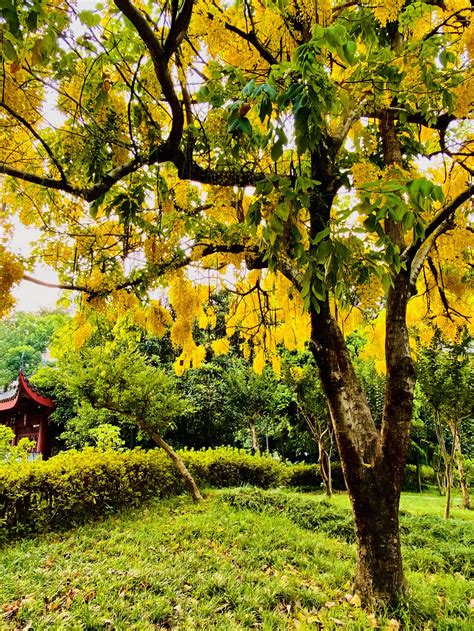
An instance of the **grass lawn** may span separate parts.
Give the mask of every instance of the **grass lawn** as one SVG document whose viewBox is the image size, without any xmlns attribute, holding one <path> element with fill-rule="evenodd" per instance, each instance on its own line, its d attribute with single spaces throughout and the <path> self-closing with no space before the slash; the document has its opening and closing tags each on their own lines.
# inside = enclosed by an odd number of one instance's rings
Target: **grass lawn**
<svg viewBox="0 0 474 631">
<path fill-rule="evenodd" d="M 355 548 L 343 531 L 330 532 L 331 520 L 318 529 L 310 519 L 296 521 L 299 514 L 309 515 L 324 507 L 326 518 L 332 510 L 343 521 L 348 519 L 346 496 L 338 495 L 328 506 L 317 496 L 275 491 L 258 493 L 260 505 L 245 507 L 254 493 L 252 489 L 237 491 L 211 491 L 203 504 L 196 507 L 185 497 L 148 504 L 146 508 L 121 514 L 71 531 L 21 541 L 0 550 L 0 629 L 122 630 L 175 629 L 349 629 L 396 628 L 453 630 L 472 629 L 471 609 L 474 592 L 469 569 L 470 542 L 474 539 L 473 515 L 459 510 L 449 524 L 432 515 L 441 515 L 443 500 L 432 495 L 406 494 L 401 505 L 404 511 L 433 516 L 406 517 L 401 529 L 405 532 L 405 556 L 411 590 L 408 604 L 394 616 L 376 618 L 361 610 L 356 599 L 350 604 L 350 580 L 354 570 Z"/>
</svg>

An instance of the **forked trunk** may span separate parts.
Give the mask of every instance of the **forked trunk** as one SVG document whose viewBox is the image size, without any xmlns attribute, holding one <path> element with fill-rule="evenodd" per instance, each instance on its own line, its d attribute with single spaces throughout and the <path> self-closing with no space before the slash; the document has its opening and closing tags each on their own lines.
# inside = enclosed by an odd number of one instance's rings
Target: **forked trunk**
<svg viewBox="0 0 474 631">
<path fill-rule="evenodd" d="M 330 456 L 324 446 L 323 440 L 321 438 L 318 442 L 319 457 L 318 460 L 319 467 L 325 490 L 327 496 L 330 497 L 332 496 L 332 480 L 331 461 Z"/>
<path fill-rule="evenodd" d="M 376 606 L 396 606 L 405 592 L 406 585 L 403 570 L 398 525 L 398 508 L 408 441 L 405 437 L 397 452 L 391 451 L 391 462 L 387 461 L 382 439 L 374 424 L 365 395 L 357 379 L 342 335 L 335 322 L 330 320 L 322 326 L 320 316 L 315 314 L 313 331 L 318 331 L 313 347 L 321 378 L 331 414 L 347 487 L 351 501 L 355 520 L 358 554 L 355 587 L 364 602 Z"/>
</svg>

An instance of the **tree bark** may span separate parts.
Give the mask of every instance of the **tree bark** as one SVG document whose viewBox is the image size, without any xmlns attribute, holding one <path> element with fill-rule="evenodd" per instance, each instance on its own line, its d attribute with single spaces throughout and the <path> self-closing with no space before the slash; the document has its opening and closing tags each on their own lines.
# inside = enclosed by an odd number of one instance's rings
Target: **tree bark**
<svg viewBox="0 0 474 631">
<path fill-rule="evenodd" d="M 199 502 L 203 500 L 203 498 L 192 476 L 181 459 L 173 449 L 162 437 L 159 433 L 141 424 L 141 427 L 157 445 L 165 451 L 172 461 L 177 470 L 182 477 L 194 501 Z"/>
<path fill-rule="evenodd" d="M 458 424 L 455 419 L 448 423 L 453 437 L 453 446 L 454 458 L 457 467 L 459 480 L 463 501 L 463 508 L 470 509 L 470 497 L 464 470 L 461 446 L 461 439 Z"/>
<path fill-rule="evenodd" d="M 387 460 L 382 448 L 383 444 L 370 412 L 364 392 L 356 377 L 342 333 L 329 312 L 323 304 L 319 314 L 312 310 L 312 347 L 314 356 L 319 368 L 321 380 L 328 402 L 344 473 L 346 484 L 354 513 L 358 548 L 358 556 L 355 587 L 364 602 L 377 606 L 396 606 L 405 593 L 406 582 L 404 577 L 398 528 L 398 507 L 407 447 L 399 446 L 397 461 Z"/>
<path fill-rule="evenodd" d="M 252 441 L 252 450 L 254 454 L 259 455 L 261 454 L 256 430 L 256 426 L 253 420 L 250 424 L 251 435 Z"/>
<path fill-rule="evenodd" d="M 446 498 L 445 505 L 444 518 L 447 519 L 450 517 L 451 503 L 451 494 L 453 473 L 452 468 L 452 464 L 451 460 L 446 463 Z"/>
<path fill-rule="evenodd" d="M 352 493 L 358 548 L 358 554 L 355 584 L 355 590 L 365 595 L 365 600 L 377 604 L 396 606 L 405 593 L 406 585 L 403 569 L 399 531 L 399 492 L 391 494 L 386 492 L 391 487 L 390 472 L 384 472 L 375 467 L 365 478 L 357 493 Z"/>
<path fill-rule="evenodd" d="M 318 462 L 320 469 L 321 475 L 325 489 L 326 495 L 331 498 L 332 494 L 332 486 L 331 463 L 330 456 L 324 446 L 322 435 L 318 441 L 318 449 L 319 453 Z"/>
</svg>

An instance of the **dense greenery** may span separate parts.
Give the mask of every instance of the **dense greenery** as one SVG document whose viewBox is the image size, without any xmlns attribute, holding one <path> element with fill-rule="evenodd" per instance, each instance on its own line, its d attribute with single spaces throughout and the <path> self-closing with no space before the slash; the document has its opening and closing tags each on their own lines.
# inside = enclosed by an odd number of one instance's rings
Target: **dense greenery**
<svg viewBox="0 0 474 631">
<path fill-rule="evenodd" d="M 69 318 L 65 313 L 59 311 L 55 312 L 44 312 L 39 314 L 18 312 L 6 319 L 0 320 L 0 387 L 8 386 L 17 376 L 20 365 L 28 375 L 37 370 L 40 364 L 42 355 L 49 348 L 54 332 L 67 322 Z"/>
<path fill-rule="evenodd" d="M 81 452 L 65 452 L 45 462 L 31 463 L 25 462 L 0 465 L 0 513 L 2 517 L 0 528 L 0 539 L 50 528 L 61 528 L 102 516 L 108 512 L 132 505 L 137 506 L 149 497 L 173 495 L 183 491 L 183 480 L 162 451 L 156 450 L 146 452 L 141 450 L 118 452 L 110 450 L 104 451 L 88 448 Z M 253 457 L 237 450 L 223 448 L 204 452 L 183 451 L 179 455 L 199 485 L 219 487 L 249 484 L 267 487 L 282 484 L 301 485 L 304 465 L 293 467 L 268 457 Z M 311 477 L 307 475 L 306 480 L 317 487 L 321 484 L 316 471 L 312 471 Z M 339 475 L 339 488 L 343 488 L 342 479 Z"/>
<path fill-rule="evenodd" d="M 317 498 L 284 493 L 257 496 L 256 506 L 243 505 L 249 489 L 212 495 L 197 507 L 184 497 L 159 501 L 62 534 L 49 535 L 11 545 L 2 550 L 2 580 L 0 584 L 0 603 L 3 609 L 3 628 L 11 630 L 31 625 L 39 631 L 80 628 L 149 631 L 159 628 L 236 631 L 253 627 L 284 631 L 292 629 L 365 630 L 373 628 L 427 631 L 468 631 L 471 627 L 469 602 L 472 595 L 472 583 L 467 576 L 467 560 L 472 557 L 473 522 L 471 513 L 455 509 L 456 520 L 447 524 L 435 516 L 442 512 L 442 500 L 434 496 L 401 494 L 403 545 L 411 588 L 406 605 L 391 613 L 374 616 L 360 608 L 349 587 L 355 555 L 355 545 L 346 543 L 345 530 L 328 532 L 332 521 L 309 521 L 312 515 L 328 514 L 350 525 L 349 503 L 346 496 L 334 496 L 329 506 Z M 271 499 L 283 511 L 262 509 Z M 294 519 L 303 508 L 308 521 Z M 240 507 L 230 506 L 238 497 Z"/>
</svg>

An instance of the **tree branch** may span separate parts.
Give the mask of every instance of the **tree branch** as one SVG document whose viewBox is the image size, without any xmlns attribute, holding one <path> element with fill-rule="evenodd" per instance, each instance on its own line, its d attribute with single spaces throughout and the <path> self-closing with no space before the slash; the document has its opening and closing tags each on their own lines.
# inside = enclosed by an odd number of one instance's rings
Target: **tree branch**
<svg viewBox="0 0 474 631">
<path fill-rule="evenodd" d="M 26 119 L 16 112 L 8 105 L 2 101 L 0 105 L 3 109 L 28 130 L 40 143 L 43 147 L 53 163 L 56 167 L 60 175 L 63 182 L 68 181 L 61 165 L 58 161 L 49 145 Z"/>
<path fill-rule="evenodd" d="M 155 74 L 159 83 L 165 99 L 170 107 L 172 123 L 170 132 L 164 146 L 171 159 L 177 149 L 181 140 L 184 124 L 184 117 L 181 104 L 175 90 L 168 66 L 169 59 L 186 32 L 178 30 L 189 23 L 190 15 L 182 20 L 177 19 L 180 25 L 174 29 L 173 34 L 174 39 L 170 39 L 171 29 L 163 48 L 149 23 L 141 11 L 128 0 L 113 0 L 116 6 L 133 25 L 149 52 L 155 70 Z M 185 16 L 192 10 L 193 0 L 185 0 L 186 11 Z"/>
<path fill-rule="evenodd" d="M 254 31 L 248 33 L 233 25 L 227 22 L 224 22 L 225 29 L 237 35 L 252 45 L 259 53 L 264 60 L 270 65 L 274 65 L 278 63 L 278 61 L 272 54 L 260 41 Z"/>
<path fill-rule="evenodd" d="M 410 265 L 413 263 L 415 257 L 422 246 L 430 236 L 434 235 L 442 224 L 451 217 L 460 206 L 471 198 L 474 193 L 474 184 L 471 184 L 466 190 L 461 193 L 438 213 L 428 225 L 425 230 L 424 240 L 413 243 L 405 249 L 401 256 L 402 260 Z"/>
</svg>

